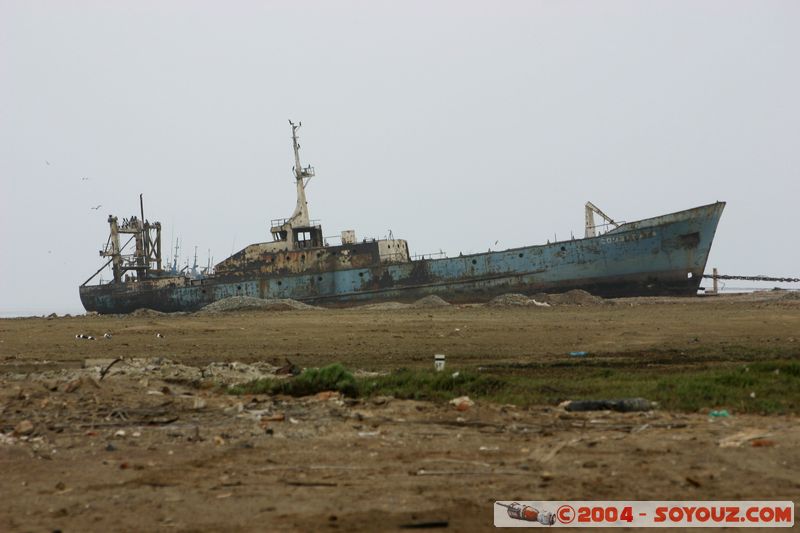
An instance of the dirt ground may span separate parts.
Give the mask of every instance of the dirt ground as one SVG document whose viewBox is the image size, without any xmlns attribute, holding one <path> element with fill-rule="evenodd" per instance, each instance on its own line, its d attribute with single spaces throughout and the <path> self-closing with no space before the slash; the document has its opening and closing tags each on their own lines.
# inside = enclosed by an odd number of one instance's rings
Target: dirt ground
<svg viewBox="0 0 800 533">
<path fill-rule="evenodd" d="M 321 530 L 370 531 L 439 525 L 449 531 L 491 530 L 494 500 L 653 500 L 800 499 L 800 427 L 797 415 L 711 417 L 707 414 L 654 411 L 645 413 L 569 412 L 554 404 L 522 408 L 481 402 L 462 412 L 451 405 L 389 398 L 349 399 L 332 393 L 303 398 L 228 395 L 213 385 L 269 376 L 288 359 L 303 368 L 341 362 L 362 375 L 405 367 L 433 369 L 433 354 L 447 354 L 447 370 L 564 359 L 569 351 L 584 350 L 602 358 L 637 357 L 643 364 L 668 352 L 676 355 L 666 364 L 684 364 L 679 355 L 702 349 L 721 354 L 692 364 L 723 365 L 730 347 L 758 348 L 795 357 L 800 346 L 800 301 L 769 295 L 681 299 L 623 299 L 599 305 L 538 307 L 449 306 L 427 309 L 356 309 L 235 312 L 199 315 L 94 316 L 0 320 L 0 531 L 317 531 Z M 118 355 L 126 358 L 111 367 L 101 381 L 101 373 Z"/>
</svg>

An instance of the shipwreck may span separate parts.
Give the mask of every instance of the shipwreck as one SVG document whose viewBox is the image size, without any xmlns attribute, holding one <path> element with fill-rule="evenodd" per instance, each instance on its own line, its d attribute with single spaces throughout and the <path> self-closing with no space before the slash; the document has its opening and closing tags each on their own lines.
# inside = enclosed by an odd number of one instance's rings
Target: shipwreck
<svg viewBox="0 0 800 533">
<path fill-rule="evenodd" d="M 143 307 L 166 312 L 195 311 L 215 301 L 232 296 L 267 298 L 289 298 L 313 304 L 337 306 L 377 301 L 411 301 L 434 293 L 453 303 L 480 302 L 504 293 L 534 294 L 582 289 L 602 297 L 613 297 L 697 294 L 725 202 L 720 202 L 632 222 L 617 223 L 590 202 L 585 205 L 585 238 L 451 257 L 410 257 L 407 240 L 393 238 L 357 240 L 354 231 L 342 231 L 340 244 L 329 245 L 319 222 L 310 218 L 305 189 L 315 174 L 314 167 L 301 165 L 297 132 L 301 125 L 291 122 L 297 202 L 290 218 L 271 220 L 270 241 L 249 245 L 202 273 L 177 271 L 162 264 L 161 223 L 146 221 L 142 204 L 140 214 L 120 221 L 114 216 L 108 217 L 109 239 L 99 254 L 106 260 L 102 267 L 78 288 L 85 310 L 103 313 L 128 313 Z M 113 274 L 110 281 L 92 284 L 93 280 L 109 265 Z M 603 220 L 596 225 L 595 214 Z"/>
</svg>

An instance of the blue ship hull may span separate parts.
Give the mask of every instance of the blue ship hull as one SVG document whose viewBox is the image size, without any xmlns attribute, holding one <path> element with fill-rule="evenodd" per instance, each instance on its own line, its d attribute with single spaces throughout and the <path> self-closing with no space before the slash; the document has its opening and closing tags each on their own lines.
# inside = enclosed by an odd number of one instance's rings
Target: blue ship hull
<svg viewBox="0 0 800 533">
<path fill-rule="evenodd" d="M 166 312 L 195 311 L 217 300 L 232 296 L 248 296 L 262 298 L 290 298 L 309 303 L 334 306 L 380 301 L 410 301 L 435 293 L 451 303 L 482 302 L 500 294 L 513 292 L 531 295 L 541 292 L 562 292 L 573 289 L 582 289 L 603 297 L 671 295 L 695 295 L 699 287 L 719 220 L 726 204 L 719 202 L 689 210 L 624 224 L 600 236 L 456 257 L 388 263 L 381 262 L 375 244 L 369 242 L 333 247 L 310 248 L 306 250 L 251 257 L 242 252 L 226 260 L 227 268 L 203 280 L 174 276 L 80 287 L 80 296 L 86 310 L 107 313 L 128 313 L 140 308 L 149 308 Z M 343 254 L 349 259 L 342 263 Z"/>
</svg>

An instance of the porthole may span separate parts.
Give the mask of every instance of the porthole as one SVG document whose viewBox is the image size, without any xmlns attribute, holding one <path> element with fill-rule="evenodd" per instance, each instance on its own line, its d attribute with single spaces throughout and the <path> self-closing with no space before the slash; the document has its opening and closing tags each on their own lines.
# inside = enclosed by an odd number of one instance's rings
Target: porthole
<svg viewBox="0 0 800 533">
<path fill-rule="evenodd" d="M 522 258 L 524 254 L 523 253 L 519 253 L 518 256 L 520 258 Z"/>
<path fill-rule="evenodd" d="M 477 262 L 474 258 L 472 261 L 473 266 L 474 265 L 478 264 L 477 263 Z"/>
<path fill-rule="evenodd" d="M 322 276 L 320 276 L 316 279 L 319 281 L 322 281 L 323 280 Z"/>
<path fill-rule="evenodd" d="M 561 246 L 560 250 L 562 251 L 566 251 L 566 248 L 563 246 Z"/>
<path fill-rule="evenodd" d="M 363 272 L 359 272 L 359 277 L 363 277 L 364 273 Z"/>
<path fill-rule="evenodd" d="M 277 281 L 277 285 L 280 285 L 278 286 L 282 285 L 282 281 Z"/>
</svg>

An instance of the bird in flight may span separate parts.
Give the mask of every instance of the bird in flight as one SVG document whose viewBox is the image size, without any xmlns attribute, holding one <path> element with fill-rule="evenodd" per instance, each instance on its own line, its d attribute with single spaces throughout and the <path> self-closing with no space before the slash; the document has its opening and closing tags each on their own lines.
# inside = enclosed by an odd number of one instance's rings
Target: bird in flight
<svg viewBox="0 0 800 533">
<path fill-rule="evenodd" d="M 97 210 L 102 207 L 102 205 L 98 205 L 95 207 L 91 207 L 92 210 Z"/>
<path fill-rule="evenodd" d="M 46 165 L 49 166 L 51 165 L 49 161 L 45 160 Z"/>
</svg>

